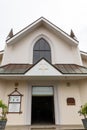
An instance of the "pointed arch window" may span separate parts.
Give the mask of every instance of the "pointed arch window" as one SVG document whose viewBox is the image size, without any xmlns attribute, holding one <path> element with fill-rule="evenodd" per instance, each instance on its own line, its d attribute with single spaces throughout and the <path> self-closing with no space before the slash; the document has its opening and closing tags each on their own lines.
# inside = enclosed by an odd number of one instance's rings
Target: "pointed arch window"
<svg viewBox="0 0 87 130">
<path fill-rule="evenodd" d="M 33 50 L 33 62 L 34 64 L 39 60 L 42 58 L 44 58 L 48 61 L 51 62 L 51 49 L 49 45 L 49 43 L 44 39 L 42 38 L 38 40 L 35 44 Z"/>
</svg>

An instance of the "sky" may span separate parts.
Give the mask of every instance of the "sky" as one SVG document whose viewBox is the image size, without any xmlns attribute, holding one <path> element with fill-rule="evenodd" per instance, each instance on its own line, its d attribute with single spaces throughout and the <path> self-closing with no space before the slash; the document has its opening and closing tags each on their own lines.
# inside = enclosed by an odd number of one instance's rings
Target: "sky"
<svg viewBox="0 0 87 130">
<path fill-rule="evenodd" d="M 70 34 L 70 30 L 72 29 L 79 42 L 79 49 L 83 51 L 87 52 L 87 0 L 0 0 L 0 50 L 3 50 L 5 46 L 5 41 L 7 36 L 11 29 L 12 27 L 13 29 L 14 34 L 18 32 L 25 27 L 33 22 L 39 18 L 43 16 L 44 17 L 60 28 L 67 33 Z"/>
</svg>

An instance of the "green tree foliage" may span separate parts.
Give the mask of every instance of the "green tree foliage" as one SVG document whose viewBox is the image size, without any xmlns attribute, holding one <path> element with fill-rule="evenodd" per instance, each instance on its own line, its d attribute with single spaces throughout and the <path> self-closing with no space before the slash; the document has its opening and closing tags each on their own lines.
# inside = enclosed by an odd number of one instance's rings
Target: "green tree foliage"
<svg viewBox="0 0 87 130">
<path fill-rule="evenodd" d="M 87 116 L 87 103 L 86 103 L 80 107 L 82 108 L 77 112 L 81 114 L 79 115 L 83 115 L 85 119 Z"/>
<path fill-rule="evenodd" d="M 1 99 L 0 102 L 0 108 L 2 109 L 2 113 L 1 114 L 3 115 L 0 116 L 0 120 L 7 120 L 6 113 L 7 115 L 8 108 L 6 104 L 5 105 Z"/>
</svg>

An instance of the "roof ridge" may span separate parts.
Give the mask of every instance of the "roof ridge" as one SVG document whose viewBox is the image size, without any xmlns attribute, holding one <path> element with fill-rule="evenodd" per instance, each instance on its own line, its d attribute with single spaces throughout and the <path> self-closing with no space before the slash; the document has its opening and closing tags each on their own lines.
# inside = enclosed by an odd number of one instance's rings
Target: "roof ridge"
<svg viewBox="0 0 87 130">
<path fill-rule="evenodd" d="M 42 21 L 41 20 L 51 24 L 53 27 L 54 25 L 54 29 L 55 27 L 57 31 L 57 28 L 59 30 L 65 34 L 66 35 L 73 40 L 77 42 L 80 42 L 78 40 L 73 38 L 67 33 L 60 28 L 56 25 L 44 17 L 43 16 L 39 18 L 33 22 L 32 22 L 28 25 L 19 31 L 15 34 L 13 35 L 14 36 L 6 40 L 6 42 L 13 38 L 17 35 L 25 30 L 29 27 L 33 25 L 34 23 L 38 22 Z"/>
</svg>

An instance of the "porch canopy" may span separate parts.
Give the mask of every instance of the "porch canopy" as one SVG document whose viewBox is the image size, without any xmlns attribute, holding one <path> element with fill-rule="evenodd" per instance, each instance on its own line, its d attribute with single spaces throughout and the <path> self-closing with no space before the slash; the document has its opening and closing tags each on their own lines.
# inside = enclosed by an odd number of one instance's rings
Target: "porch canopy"
<svg viewBox="0 0 87 130">
<path fill-rule="evenodd" d="M 81 79 L 87 78 L 87 69 L 86 67 L 74 64 L 52 64 L 45 60 L 46 59 L 41 59 L 41 60 L 37 62 L 37 63 L 33 65 L 34 64 L 7 64 L 0 67 L 0 79 L 20 79 L 24 80 L 22 79 L 29 80 L 60 80 Z"/>
</svg>

